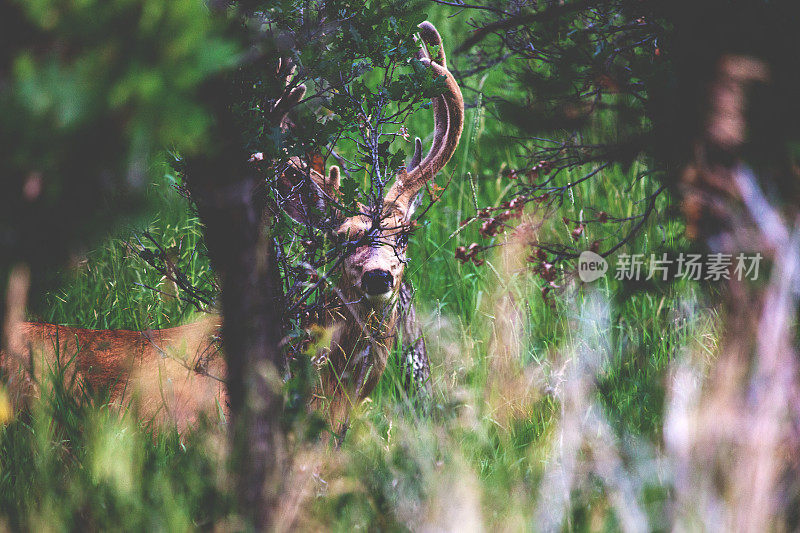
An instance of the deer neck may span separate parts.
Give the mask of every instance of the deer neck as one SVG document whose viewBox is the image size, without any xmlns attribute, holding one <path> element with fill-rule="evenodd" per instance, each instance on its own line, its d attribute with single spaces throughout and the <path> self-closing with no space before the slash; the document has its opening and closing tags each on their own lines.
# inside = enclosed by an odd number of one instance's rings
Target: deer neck
<svg viewBox="0 0 800 533">
<path fill-rule="evenodd" d="M 340 376 L 344 375 L 352 390 L 358 392 L 358 396 L 363 398 L 371 392 L 386 367 L 388 357 L 396 338 L 396 331 L 398 320 L 398 298 L 394 298 L 384 303 L 371 302 L 351 290 L 346 291 L 342 290 L 341 294 L 348 303 L 336 311 L 333 321 L 335 331 L 331 348 L 330 357 L 334 371 Z"/>
</svg>

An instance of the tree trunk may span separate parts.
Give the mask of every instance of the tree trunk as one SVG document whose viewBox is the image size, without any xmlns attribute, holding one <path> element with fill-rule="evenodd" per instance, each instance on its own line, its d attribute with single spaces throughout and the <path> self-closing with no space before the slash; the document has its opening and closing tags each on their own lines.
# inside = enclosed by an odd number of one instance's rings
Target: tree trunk
<svg viewBox="0 0 800 533">
<path fill-rule="evenodd" d="M 231 419 L 229 424 L 232 447 L 233 468 L 238 477 L 239 503 L 259 530 L 269 527 L 270 515 L 279 491 L 283 461 L 283 448 L 280 418 L 282 407 L 282 359 L 278 345 L 280 338 L 280 318 L 277 314 L 280 286 L 272 261 L 273 257 L 264 214 L 265 185 L 262 177 L 246 165 L 246 159 L 232 158 L 215 158 L 189 161 L 187 167 L 187 182 L 205 228 L 206 244 L 222 286 L 223 346 L 228 367 L 227 385 L 229 394 Z"/>
</svg>

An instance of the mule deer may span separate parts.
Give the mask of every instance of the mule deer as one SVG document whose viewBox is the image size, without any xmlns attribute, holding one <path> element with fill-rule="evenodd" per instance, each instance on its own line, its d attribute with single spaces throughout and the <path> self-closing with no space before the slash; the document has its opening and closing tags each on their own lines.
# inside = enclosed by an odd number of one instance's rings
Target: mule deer
<svg viewBox="0 0 800 533">
<path fill-rule="evenodd" d="M 380 206 L 360 206 L 360 213 L 340 221 L 335 232 L 350 243 L 336 292 L 348 304 L 321 317 L 323 324 L 335 330 L 312 404 L 327 406 L 331 423 L 345 430 L 350 407 L 371 393 L 383 373 L 399 328 L 409 345 L 405 351 L 408 377 L 420 389 L 426 388 L 429 375 L 427 356 L 410 301 L 410 292 L 403 282 L 407 238 L 414 210 L 414 200 L 421 188 L 439 172 L 455 152 L 463 127 L 464 105 L 459 87 L 446 66 L 441 37 L 431 23 L 420 24 L 420 34 L 425 43 L 439 47 L 436 57 L 432 59 L 423 45 L 419 53 L 420 61 L 447 82 L 445 93 L 432 99 L 434 118 L 434 137 L 429 153 L 422 159 L 422 142 L 417 138 L 411 163 L 399 173 Z M 33 384 L 40 369 L 57 368 L 69 360 L 72 369 L 66 376 L 89 388 L 107 390 L 111 401 L 118 404 L 128 397 L 137 398 L 143 415 L 176 421 L 181 429 L 202 413 L 226 412 L 224 361 L 215 346 L 220 319 L 210 316 L 198 323 L 169 329 L 144 331 L 90 330 L 35 323 L 22 323 L 12 332 L 9 353 L 34 353 L 28 360 L 34 367 L 11 373 L 11 379 Z M 339 169 L 333 165 L 326 176 L 293 159 L 293 172 L 304 174 L 320 200 L 336 199 L 339 189 Z M 282 114 L 302 99 L 305 87 L 300 86 L 288 91 L 275 107 Z M 297 219 L 306 208 L 295 195 L 283 207 Z M 3 365 L 8 372 L 8 354 Z"/>
</svg>

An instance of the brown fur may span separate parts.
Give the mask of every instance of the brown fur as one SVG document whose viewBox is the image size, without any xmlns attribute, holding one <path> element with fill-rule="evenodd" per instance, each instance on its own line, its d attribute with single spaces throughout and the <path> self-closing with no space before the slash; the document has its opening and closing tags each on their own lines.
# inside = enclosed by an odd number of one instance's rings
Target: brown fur
<svg viewBox="0 0 800 533">
<path fill-rule="evenodd" d="M 220 325 L 219 317 L 210 316 L 196 323 L 170 329 L 138 331 L 118 330 L 95 330 L 28 322 L 19 324 L 12 333 L 8 350 L 0 355 L 2 366 L 7 373 L 11 388 L 15 391 L 18 401 L 25 401 L 24 395 L 37 394 L 40 387 L 47 384 L 49 376 L 55 373 L 63 373 L 64 383 L 85 390 L 93 396 L 106 397 L 112 406 L 128 406 L 132 401 L 144 419 L 174 423 L 182 429 L 195 420 L 200 412 L 212 415 L 228 412 L 224 387 L 225 365 L 217 346 L 217 335 Z"/>
<path fill-rule="evenodd" d="M 335 426 L 347 424 L 347 414 L 352 406 L 370 394 L 377 384 L 386 367 L 389 354 L 397 339 L 398 309 L 398 299 L 404 271 L 405 249 L 396 245 L 396 241 L 401 232 L 400 213 L 396 212 L 382 216 L 379 242 L 373 242 L 357 248 L 344 260 L 343 273 L 339 286 L 340 296 L 347 303 L 344 308 L 326 317 L 325 322 L 336 327 L 328 356 L 329 366 L 324 368 L 316 395 L 316 404 L 330 401 L 328 410 L 331 423 Z M 390 297 L 385 300 L 369 300 L 359 288 L 362 275 L 371 269 L 384 269 L 392 274 L 394 282 Z M 371 227 L 371 220 L 366 215 L 347 219 L 340 227 L 338 232 L 352 240 L 360 240 Z"/>
</svg>

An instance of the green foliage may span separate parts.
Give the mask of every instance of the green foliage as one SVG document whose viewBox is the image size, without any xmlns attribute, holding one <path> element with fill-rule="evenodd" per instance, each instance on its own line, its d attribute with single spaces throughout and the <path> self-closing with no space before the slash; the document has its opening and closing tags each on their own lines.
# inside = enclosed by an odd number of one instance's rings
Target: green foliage
<svg viewBox="0 0 800 533">
<path fill-rule="evenodd" d="M 58 280 L 60 288 L 50 292 L 43 298 L 34 300 L 28 307 L 33 319 L 94 329 L 131 329 L 166 328 L 192 321 L 198 315 L 194 305 L 180 299 L 183 293 L 146 262 L 137 251 L 141 250 L 157 255 L 161 251 L 143 236 L 146 231 L 169 256 L 174 265 L 187 277 L 190 284 L 212 294 L 215 290 L 214 274 L 211 270 L 203 238 L 202 227 L 190 204 L 176 192 L 174 175 L 168 174 L 154 178 L 147 191 L 147 202 L 156 213 L 146 224 L 135 224 L 127 226 L 90 253 L 72 268 L 63 272 Z"/>
<path fill-rule="evenodd" d="M 412 38 L 418 23 L 426 19 L 417 2 L 399 2 L 395 0 L 382 0 L 360 3 L 338 0 L 322 2 L 310 9 L 302 7 L 301 2 L 288 0 L 281 2 L 254 2 L 247 26 L 264 37 L 258 41 L 260 60 L 243 65 L 233 80 L 234 114 L 241 125 L 242 143 L 250 153 L 261 152 L 270 160 L 298 156 L 304 157 L 346 134 L 357 134 L 366 122 L 374 122 L 369 110 L 391 106 L 397 109 L 408 103 L 419 104 L 443 89 L 413 58 L 418 48 Z M 283 91 L 286 80 L 275 75 L 271 67 L 277 64 L 279 58 L 289 59 L 296 69 L 288 82 L 290 89 L 304 82 L 310 92 L 305 96 L 309 102 L 302 120 L 293 120 L 293 127 L 286 131 L 270 117 L 273 102 Z M 316 114 L 318 118 L 309 120 L 308 112 Z"/>
<path fill-rule="evenodd" d="M 81 1 L 37 0 L 6 2 L 0 8 L 0 34 L 4 35 L 0 55 L 0 195 L 0 229 L 4 236 L 5 260 L 24 257 L 37 267 L 59 260 L 78 244 L 86 243 L 99 233 L 104 233 L 120 218 L 141 209 L 149 160 L 154 149 L 173 145 L 187 152 L 199 150 L 207 138 L 210 120 L 196 93 L 203 81 L 237 64 L 241 50 L 223 36 L 222 29 L 214 22 L 202 0 L 153 1 L 147 0 Z"/>
<path fill-rule="evenodd" d="M 202 2 L 194 0 L 181 0 L 167 3 L 147 0 L 91 1 L 72 3 L 47 0 L 20 2 L 23 20 L 18 22 L 29 26 L 39 42 L 46 42 L 61 51 L 55 54 L 52 48 L 43 53 L 36 49 L 22 49 L 10 59 L 13 66 L 7 90 L 13 104 L 18 105 L 24 114 L 26 128 L 52 136 L 38 141 L 43 144 L 58 143 L 59 139 L 76 132 L 101 118 L 118 122 L 122 134 L 137 154 L 152 147 L 175 144 L 186 150 L 198 149 L 209 125 L 205 110 L 192 98 L 199 84 L 209 76 L 236 65 L 239 56 L 236 48 L 217 34 Z M 16 157 L 27 160 L 35 153 L 38 162 L 42 155 L 41 145 L 35 150 L 14 149 Z M 45 172 L 50 166 L 39 163 L 39 168 Z"/>
</svg>

